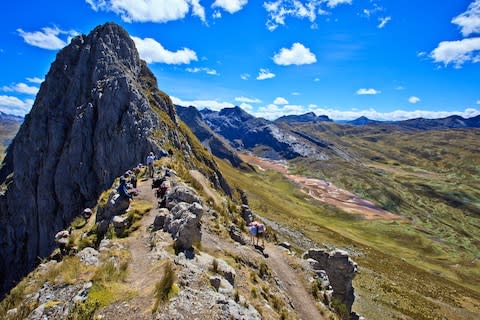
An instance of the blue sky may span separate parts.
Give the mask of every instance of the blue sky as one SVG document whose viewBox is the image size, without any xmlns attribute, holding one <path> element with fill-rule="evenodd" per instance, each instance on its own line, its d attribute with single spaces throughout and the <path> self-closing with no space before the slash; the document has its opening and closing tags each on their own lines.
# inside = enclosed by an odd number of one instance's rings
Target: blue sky
<svg viewBox="0 0 480 320">
<path fill-rule="evenodd" d="M 0 111 L 21 115 L 29 111 L 41 82 L 59 50 L 76 34 L 87 33 L 97 25 L 110 21 L 118 22 L 133 36 L 140 54 L 157 76 L 160 89 L 169 94 L 176 103 L 216 109 L 238 105 L 253 114 L 272 119 L 284 114 L 298 114 L 311 111 L 338 119 L 352 119 L 362 115 L 383 120 L 412 118 L 421 116 L 432 118 L 458 114 L 468 117 L 480 114 L 480 0 L 456 1 L 423 0 L 415 1 L 373 0 L 72 0 L 68 1 L 10 1 L 3 3 L 0 38 Z"/>
</svg>

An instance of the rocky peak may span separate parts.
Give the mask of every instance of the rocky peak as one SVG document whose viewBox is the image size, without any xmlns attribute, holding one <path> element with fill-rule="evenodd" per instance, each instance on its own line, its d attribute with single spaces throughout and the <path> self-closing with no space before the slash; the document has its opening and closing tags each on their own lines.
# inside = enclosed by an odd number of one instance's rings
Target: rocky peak
<svg viewBox="0 0 480 320">
<path fill-rule="evenodd" d="M 122 27 L 110 22 L 94 29 L 90 34 L 75 37 L 70 44 L 59 52 L 40 88 L 34 104 L 8 150 L 0 171 L 0 182 L 2 186 L 0 200 L 0 289 L 0 296 L 38 263 L 38 257 L 44 257 L 49 254 L 54 246 L 54 234 L 63 228 L 86 207 L 90 207 L 95 204 L 100 193 L 111 185 L 114 178 L 145 160 L 145 156 L 152 151 L 158 155 L 164 154 L 166 145 L 183 155 L 190 162 L 185 165 L 201 164 L 209 168 L 206 173 L 214 180 L 221 183 L 223 179 L 212 159 L 201 153 L 202 148 L 194 148 L 188 132 L 176 123 L 175 108 L 169 97 L 158 89 L 156 80 L 144 61 L 140 59 L 133 41 Z"/>
<path fill-rule="evenodd" d="M 241 121 L 246 121 L 256 118 L 237 106 L 236 106 L 232 108 L 226 108 L 222 109 L 219 113 L 219 116 L 224 117 L 230 117 L 235 118 Z"/>
</svg>

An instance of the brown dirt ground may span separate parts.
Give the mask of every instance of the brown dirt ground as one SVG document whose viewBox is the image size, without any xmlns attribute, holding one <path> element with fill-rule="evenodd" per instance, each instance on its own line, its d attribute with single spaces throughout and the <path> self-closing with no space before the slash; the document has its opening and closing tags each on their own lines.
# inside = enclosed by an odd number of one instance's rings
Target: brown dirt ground
<svg viewBox="0 0 480 320">
<path fill-rule="evenodd" d="M 330 182 L 322 180 L 295 175 L 290 174 L 286 163 L 261 158 L 251 155 L 241 154 L 241 159 L 248 163 L 259 167 L 263 170 L 273 170 L 282 174 L 287 178 L 301 187 L 303 192 L 315 199 L 334 206 L 349 213 L 362 215 L 367 220 L 375 219 L 390 220 L 401 220 L 402 217 L 380 208 L 371 202 L 364 199 L 346 190 L 339 188 Z"/>
</svg>

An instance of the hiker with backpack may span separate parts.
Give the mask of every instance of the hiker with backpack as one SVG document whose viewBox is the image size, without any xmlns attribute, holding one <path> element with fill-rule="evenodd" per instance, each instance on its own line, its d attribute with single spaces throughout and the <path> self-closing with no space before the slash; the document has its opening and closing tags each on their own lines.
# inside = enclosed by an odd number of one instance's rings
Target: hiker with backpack
<svg viewBox="0 0 480 320">
<path fill-rule="evenodd" d="M 120 183 L 118 187 L 117 186 L 117 191 L 119 195 L 120 200 L 126 199 L 131 200 L 133 197 L 133 195 L 129 192 L 126 179 L 126 175 L 128 178 L 128 174 L 120 177 Z"/>
<path fill-rule="evenodd" d="M 153 178 L 154 176 L 154 162 L 156 158 L 153 152 L 150 152 L 146 159 L 147 169 L 147 173 L 148 177 Z"/>
<path fill-rule="evenodd" d="M 266 226 L 264 224 L 260 223 L 258 223 L 257 226 L 257 247 L 259 244 L 259 239 L 263 240 L 262 241 L 262 247 L 266 246 L 265 245 L 264 241 L 266 230 Z"/>
</svg>

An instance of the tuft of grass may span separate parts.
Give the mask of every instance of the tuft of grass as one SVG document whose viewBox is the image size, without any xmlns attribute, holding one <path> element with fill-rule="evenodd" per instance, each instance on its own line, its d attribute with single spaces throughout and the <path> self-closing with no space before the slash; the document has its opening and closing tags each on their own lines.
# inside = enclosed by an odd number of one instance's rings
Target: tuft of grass
<svg viewBox="0 0 480 320">
<path fill-rule="evenodd" d="M 164 268 L 164 272 L 162 277 L 160 281 L 156 284 L 154 294 L 156 300 L 153 308 L 152 313 L 156 312 L 160 304 L 165 302 L 178 293 L 179 287 L 175 285 L 176 275 L 172 263 L 168 260 L 165 264 Z"/>
<path fill-rule="evenodd" d="M 66 320 L 95 320 L 94 316 L 97 309 L 98 309 L 100 305 L 98 302 L 93 302 L 87 301 L 85 302 L 76 302 L 73 307 L 70 311 L 66 318 Z"/>
<path fill-rule="evenodd" d="M 212 261 L 211 271 L 216 274 L 218 274 L 219 271 L 218 266 L 219 268 L 218 261 L 215 257 Z"/>
</svg>

